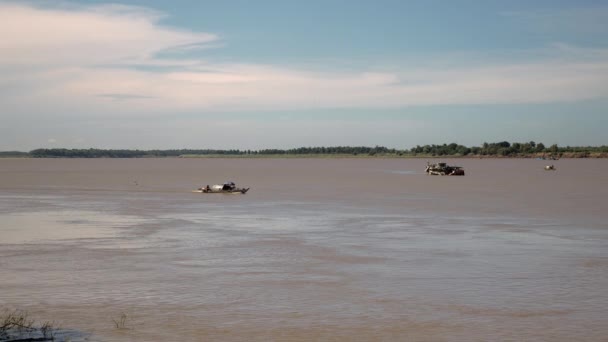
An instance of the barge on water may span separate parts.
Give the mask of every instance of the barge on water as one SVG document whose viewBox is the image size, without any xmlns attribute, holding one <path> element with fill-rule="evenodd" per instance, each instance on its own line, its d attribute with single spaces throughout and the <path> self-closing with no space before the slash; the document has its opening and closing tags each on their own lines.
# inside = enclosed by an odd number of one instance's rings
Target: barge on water
<svg viewBox="0 0 608 342">
<path fill-rule="evenodd" d="M 194 192 L 201 193 L 213 193 L 236 194 L 245 194 L 250 188 L 237 188 L 234 182 L 226 182 L 221 185 L 216 184 L 211 186 L 207 185 L 204 187 L 202 187 L 192 191 Z"/>
<path fill-rule="evenodd" d="M 443 176 L 447 175 L 452 176 L 464 176 L 465 172 L 463 168 L 459 166 L 450 166 L 445 163 L 434 163 L 436 164 L 427 163 L 425 172 L 430 175 L 439 175 Z"/>
</svg>

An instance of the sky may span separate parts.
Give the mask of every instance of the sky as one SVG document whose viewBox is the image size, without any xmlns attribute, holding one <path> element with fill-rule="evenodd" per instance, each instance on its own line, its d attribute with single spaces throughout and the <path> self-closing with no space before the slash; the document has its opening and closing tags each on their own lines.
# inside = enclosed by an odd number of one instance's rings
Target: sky
<svg viewBox="0 0 608 342">
<path fill-rule="evenodd" d="M 25 1 L 0 1 L 0 151 L 26 151 L 37 148 L 97 148 L 162 149 L 184 148 L 251 149 L 357 145 L 408 148 L 418 145 L 452 143 L 480 146 L 483 142 L 532 141 L 569 146 L 608 145 L 608 1 L 518 1 L 306 0 L 241 0 L 207 1 L 203 0 Z"/>
</svg>

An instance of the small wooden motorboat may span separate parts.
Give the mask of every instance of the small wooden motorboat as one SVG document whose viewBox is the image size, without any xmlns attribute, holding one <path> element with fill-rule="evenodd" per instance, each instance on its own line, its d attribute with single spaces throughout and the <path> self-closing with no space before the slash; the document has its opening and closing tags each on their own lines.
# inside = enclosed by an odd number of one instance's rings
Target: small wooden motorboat
<svg viewBox="0 0 608 342">
<path fill-rule="evenodd" d="M 439 163 L 433 164 L 427 163 L 427 166 L 425 172 L 430 175 L 439 175 L 443 176 L 447 175 L 454 176 L 464 176 L 465 172 L 463 168 L 458 166 L 449 166 L 445 163 Z"/>
<path fill-rule="evenodd" d="M 215 185 L 202 187 L 192 191 L 198 193 L 214 193 L 235 194 L 245 194 L 250 188 L 237 188 L 234 182 L 226 182 L 222 185 Z"/>
<path fill-rule="evenodd" d="M 545 170 L 550 171 L 555 171 L 556 169 L 554 165 L 546 165 L 545 168 Z"/>
</svg>

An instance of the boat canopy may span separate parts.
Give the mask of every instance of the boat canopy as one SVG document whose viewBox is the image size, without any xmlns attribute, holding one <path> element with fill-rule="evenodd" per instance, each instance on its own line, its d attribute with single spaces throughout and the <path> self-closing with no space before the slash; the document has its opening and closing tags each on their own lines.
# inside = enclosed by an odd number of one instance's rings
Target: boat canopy
<svg viewBox="0 0 608 342">
<path fill-rule="evenodd" d="M 223 190 L 231 190 L 235 188 L 236 186 L 234 182 L 224 182 L 222 189 Z"/>
</svg>

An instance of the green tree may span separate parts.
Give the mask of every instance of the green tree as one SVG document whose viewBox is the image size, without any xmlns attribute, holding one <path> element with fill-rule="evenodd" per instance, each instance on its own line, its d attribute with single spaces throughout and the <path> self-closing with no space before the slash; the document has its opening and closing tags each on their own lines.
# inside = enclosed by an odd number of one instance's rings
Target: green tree
<svg viewBox="0 0 608 342">
<path fill-rule="evenodd" d="M 549 149 L 551 153 L 556 153 L 560 150 L 559 149 L 557 144 L 552 144 L 554 145 L 551 145 Z"/>
<path fill-rule="evenodd" d="M 538 143 L 536 146 L 536 151 L 539 152 L 544 152 L 545 150 L 545 145 L 542 143 Z"/>
</svg>

